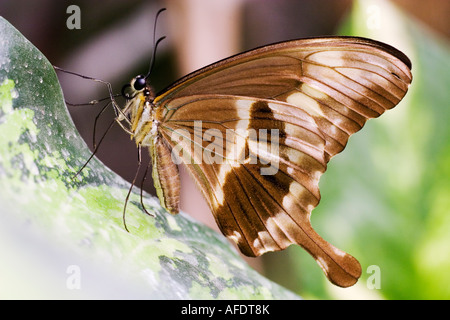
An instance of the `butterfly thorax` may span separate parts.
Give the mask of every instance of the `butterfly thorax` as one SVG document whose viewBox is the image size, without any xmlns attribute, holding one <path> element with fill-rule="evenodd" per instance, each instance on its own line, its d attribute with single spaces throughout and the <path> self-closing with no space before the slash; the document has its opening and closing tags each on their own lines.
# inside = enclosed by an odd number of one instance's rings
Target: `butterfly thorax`
<svg viewBox="0 0 450 320">
<path fill-rule="evenodd" d="M 130 84 L 125 85 L 122 90 L 122 94 L 127 100 L 127 101 L 119 116 L 119 121 L 127 123 L 123 128 L 130 134 L 130 138 L 134 139 L 137 145 L 150 146 L 152 142 L 152 139 L 156 138 L 158 121 L 156 118 L 156 108 L 153 102 L 155 97 L 153 88 L 149 85 L 143 76 L 137 76 L 130 81 Z"/>
</svg>

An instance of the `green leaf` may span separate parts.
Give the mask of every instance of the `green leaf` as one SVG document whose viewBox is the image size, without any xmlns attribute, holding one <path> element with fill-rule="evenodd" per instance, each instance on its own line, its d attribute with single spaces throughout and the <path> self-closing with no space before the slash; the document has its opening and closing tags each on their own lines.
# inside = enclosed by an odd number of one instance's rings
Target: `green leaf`
<svg viewBox="0 0 450 320">
<path fill-rule="evenodd" d="M 0 271 L 1 277 L 0 298 L 144 298 L 169 299 L 298 299 L 299 297 L 264 278 L 246 264 L 223 236 L 194 221 L 184 214 L 172 216 L 163 210 L 156 199 L 145 193 L 146 208 L 155 214 L 156 218 L 145 215 L 140 204 L 139 190 L 134 190 L 128 204 L 126 220 L 130 232 L 125 231 L 122 220 L 122 211 L 129 184 L 94 158 L 75 180 L 74 175 L 90 155 L 90 151 L 76 130 L 68 114 L 57 77 L 52 66 L 40 52 L 4 19 L 0 17 L 0 206 Z"/>
</svg>

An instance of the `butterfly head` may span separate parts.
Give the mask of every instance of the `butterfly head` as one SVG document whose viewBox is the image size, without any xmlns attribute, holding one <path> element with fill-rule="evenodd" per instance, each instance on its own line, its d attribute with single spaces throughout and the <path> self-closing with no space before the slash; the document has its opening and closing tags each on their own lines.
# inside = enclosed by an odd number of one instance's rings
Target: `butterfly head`
<svg viewBox="0 0 450 320">
<path fill-rule="evenodd" d="M 153 91 L 147 81 L 147 77 L 143 75 L 138 75 L 130 81 L 130 83 L 123 86 L 122 89 L 122 96 L 128 100 L 134 99 L 138 97 L 144 100 L 150 99 L 153 100 Z"/>
</svg>

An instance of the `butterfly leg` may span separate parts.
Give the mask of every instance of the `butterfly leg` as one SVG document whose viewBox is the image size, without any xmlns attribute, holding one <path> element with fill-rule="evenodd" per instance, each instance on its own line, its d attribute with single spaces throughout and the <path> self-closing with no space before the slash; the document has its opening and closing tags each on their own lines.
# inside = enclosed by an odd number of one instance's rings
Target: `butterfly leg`
<svg viewBox="0 0 450 320">
<path fill-rule="evenodd" d="M 143 202 L 143 189 L 144 183 L 146 179 L 149 167 L 151 166 L 151 161 L 147 166 L 142 179 L 140 189 L 140 194 L 141 204 L 144 211 L 144 212 L 150 216 L 155 217 L 155 215 L 154 214 L 149 212 L 145 207 L 144 203 Z"/>
</svg>

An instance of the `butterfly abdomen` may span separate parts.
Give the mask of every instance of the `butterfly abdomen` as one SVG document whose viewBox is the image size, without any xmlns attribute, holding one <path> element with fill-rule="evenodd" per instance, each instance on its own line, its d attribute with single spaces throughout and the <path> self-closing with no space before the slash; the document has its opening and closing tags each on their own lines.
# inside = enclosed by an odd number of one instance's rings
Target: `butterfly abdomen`
<svg viewBox="0 0 450 320">
<path fill-rule="evenodd" d="M 172 214 L 176 214 L 179 212 L 180 192 L 180 179 L 177 165 L 173 162 L 171 154 L 171 148 L 158 136 L 152 140 L 153 142 L 150 147 L 150 151 L 153 165 L 152 174 L 155 188 L 159 199 L 164 208 Z"/>
</svg>

